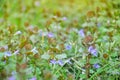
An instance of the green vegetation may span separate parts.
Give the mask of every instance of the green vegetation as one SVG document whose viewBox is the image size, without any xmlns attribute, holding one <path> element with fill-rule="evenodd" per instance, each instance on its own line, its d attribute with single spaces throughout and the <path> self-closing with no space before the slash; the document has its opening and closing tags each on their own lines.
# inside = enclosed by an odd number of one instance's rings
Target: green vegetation
<svg viewBox="0 0 120 80">
<path fill-rule="evenodd" d="M 120 0 L 0 0 L 0 80 L 120 80 L 120 54 L 119 50 L 120 46 Z"/>
</svg>

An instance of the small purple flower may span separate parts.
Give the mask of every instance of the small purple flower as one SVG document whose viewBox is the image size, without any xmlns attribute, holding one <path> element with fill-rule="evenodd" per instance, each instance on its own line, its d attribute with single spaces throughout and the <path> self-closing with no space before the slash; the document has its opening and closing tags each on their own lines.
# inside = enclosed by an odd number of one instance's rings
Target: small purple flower
<svg viewBox="0 0 120 80">
<path fill-rule="evenodd" d="M 6 58 L 7 55 L 8 57 L 13 55 L 11 53 L 10 51 L 7 51 L 4 53 Z"/>
<path fill-rule="evenodd" d="M 14 35 L 19 35 L 23 33 L 21 31 L 17 31 Z"/>
<path fill-rule="evenodd" d="M 94 49 L 93 46 L 91 46 L 88 48 L 88 52 L 90 52 Z"/>
<path fill-rule="evenodd" d="M 92 51 L 91 49 L 91 54 L 95 56 L 97 56 L 97 51 L 98 50 L 94 49 Z"/>
<path fill-rule="evenodd" d="M 63 64 L 65 63 L 61 60 L 58 60 L 57 63 L 61 66 L 65 65 Z"/>
<path fill-rule="evenodd" d="M 7 79 L 10 80 L 16 80 L 15 76 L 11 76 Z"/>
<path fill-rule="evenodd" d="M 17 50 L 13 53 L 15 54 L 19 54 L 19 50 Z"/>
<path fill-rule="evenodd" d="M 51 32 L 49 32 L 48 35 L 49 38 L 53 38 L 54 36 L 55 35 Z"/>
<path fill-rule="evenodd" d="M 63 17 L 62 20 L 65 21 L 67 20 L 67 17 Z"/>
<path fill-rule="evenodd" d="M 100 68 L 100 65 L 97 63 L 92 66 L 97 69 Z"/>
<path fill-rule="evenodd" d="M 80 29 L 82 30 L 78 30 L 80 31 L 78 32 L 81 37 L 85 37 L 84 29 Z"/>
<path fill-rule="evenodd" d="M 66 47 L 66 50 L 69 50 L 73 47 L 70 45 L 66 45 L 65 49 Z"/>
<path fill-rule="evenodd" d="M 63 66 L 64 64 L 65 63 L 61 60 L 55 61 L 57 60 L 50 60 L 50 63 L 53 64 L 60 64 L 58 65 Z"/>
<path fill-rule="evenodd" d="M 95 47 L 91 46 L 88 48 L 88 52 L 95 56 L 97 56 L 97 50 L 93 48 Z"/>
<path fill-rule="evenodd" d="M 57 62 L 58 61 L 51 59 L 53 60 L 50 60 L 51 65 L 52 64 L 56 64 Z"/>
<path fill-rule="evenodd" d="M 28 79 L 31 80 L 37 80 L 36 77 L 32 77 L 34 78 Z"/>
</svg>

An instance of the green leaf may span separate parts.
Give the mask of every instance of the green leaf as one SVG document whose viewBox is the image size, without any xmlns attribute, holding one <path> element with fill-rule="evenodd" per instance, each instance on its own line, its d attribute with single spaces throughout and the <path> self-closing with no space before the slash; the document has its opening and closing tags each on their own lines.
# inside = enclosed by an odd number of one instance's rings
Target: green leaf
<svg viewBox="0 0 120 80">
<path fill-rule="evenodd" d="M 54 56 L 58 59 L 62 59 L 67 58 L 67 55 L 65 54 L 61 54 Z"/>
<path fill-rule="evenodd" d="M 92 64 L 99 63 L 101 61 L 97 58 L 95 59 L 90 59 L 90 63 Z"/>
<path fill-rule="evenodd" d="M 0 52 L 0 60 L 4 55 L 4 53 L 2 52 Z"/>
<path fill-rule="evenodd" d="M 42 55 L 41 58 L 44 59 L 48 60 L 50 57 L 50 55 L 46 53 Z"/>
<path fill-rule="evenodd" d="M 86 78 L 86 74 L 80 74 L 80 78 L 82 79 Z"/>
</svg>

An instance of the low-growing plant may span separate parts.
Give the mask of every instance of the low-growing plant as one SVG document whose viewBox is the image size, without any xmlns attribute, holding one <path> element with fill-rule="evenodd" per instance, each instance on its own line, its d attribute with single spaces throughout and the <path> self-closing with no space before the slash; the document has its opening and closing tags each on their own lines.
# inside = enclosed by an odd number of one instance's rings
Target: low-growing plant
<svg viewBox="0 0 120 80">
<path fill-rule="evenodd" d="M 120 54 L 119 50 L 120 46 L 120 15 L 120 1 L 118 0 L 78 0 L 23 0 L 0 0 L 0 80 L 120 80 Z"/>
</svg>

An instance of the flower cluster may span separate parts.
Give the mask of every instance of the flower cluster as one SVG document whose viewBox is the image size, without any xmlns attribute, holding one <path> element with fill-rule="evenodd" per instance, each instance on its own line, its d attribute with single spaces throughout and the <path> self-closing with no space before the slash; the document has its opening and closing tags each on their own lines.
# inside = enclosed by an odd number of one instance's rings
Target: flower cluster
<svg viewBox="0 0 120 80">
<path fill-rule="evenodd" d="M 7 52 L 4 52 L 5 57 L 13 56 L 12 55 L 10 51 L 5 51 Z"/>
<path fill-rule="evenodd" d="M 52 60 L 54 59 L 50 60 L 50 63 L 53 64 L 59 64 L 61 66 L 65 65 L 63 64 L 65 63 L 61 60 Z"/>
</svg>

